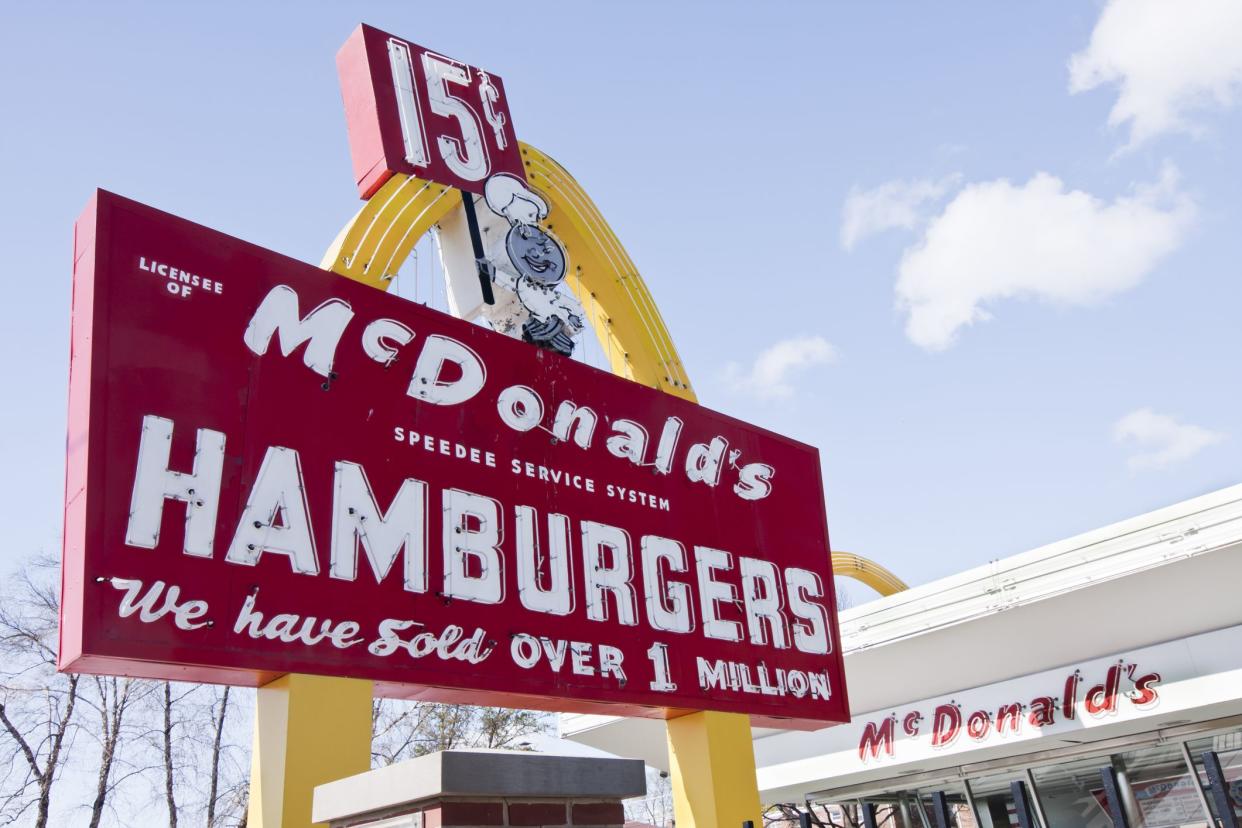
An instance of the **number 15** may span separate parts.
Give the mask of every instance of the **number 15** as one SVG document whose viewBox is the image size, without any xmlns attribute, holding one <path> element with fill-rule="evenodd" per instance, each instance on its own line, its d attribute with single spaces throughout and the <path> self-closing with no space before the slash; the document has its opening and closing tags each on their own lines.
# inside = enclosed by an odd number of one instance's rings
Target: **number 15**
<svg viewBox="0 0 1242 828">
<path fill-rule="evenodd" d="M 469 67 L 430 52 L 423 52 L 421 66 L 429 108 L 434 114 L 455 119 L 460 135 L 435 135 L 438 154 L 453 174 L 466 181 L 481 181 L 489 176 L 491 168 L 487 145 L 483 138 L 483 119 L 467 101 L 452 94 L 450 84 L 468 88 L 473 84 Z M 426 131 L 420 108 L 421 94 L 408 44 L 392 37 L 387 43 L 396 94 L 406 160 L 415 167 L 427 167 L 431 162 Z M 499 148 L 503 149 L 506 144 L 504 133 L 505 118 L 494 111 L 495 89 L 488 83 L 480 88 L 480 103 L 495 134 Z"/>
</svg>

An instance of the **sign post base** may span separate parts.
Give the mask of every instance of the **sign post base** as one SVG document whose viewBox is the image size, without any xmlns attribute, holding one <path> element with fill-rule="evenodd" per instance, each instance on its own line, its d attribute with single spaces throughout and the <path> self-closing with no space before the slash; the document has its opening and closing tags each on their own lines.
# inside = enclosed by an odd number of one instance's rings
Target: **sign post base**
<svg viewBox="0 0 1242 828">
<path fill-rule="evenodd" d="M 702 711 L 668 721 L 668 738 L 674 811 L 678 828 L 731 828 L 749 820 L 761 825 L 761 813 L 749 716 L 744 714 Z"/>
<path fill-rule="evenodd" d="M 258 689 L 247 825 L 251 828 L 310 828 L 314 786 L 370 770 L 371 726 L 373 682 L 364 680 L 288 674 Z"/>
</svg>

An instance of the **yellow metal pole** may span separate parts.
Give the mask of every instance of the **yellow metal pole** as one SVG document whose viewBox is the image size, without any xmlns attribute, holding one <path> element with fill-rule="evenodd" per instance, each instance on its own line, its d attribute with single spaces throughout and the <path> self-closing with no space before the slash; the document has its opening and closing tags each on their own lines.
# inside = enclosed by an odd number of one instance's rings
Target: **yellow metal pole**
<svg viewBox="0 0 1242 828">
<path fill-rule="evenodd" d="M 288 674 L 258 689 L 247 824 L 251 828 L 310 828 L 314 786 L 366 771 L 370 768 L 372 702 L 373 686 L 371 681 L 296 674 Z"/>
<path fill-rule="evenodd" d="M 674 812 L 677 828 L 740 828 L 744 820 L 752 820 L 756 826 L 762 825 L 752 738 L 749 717 L 743 714 L 703 711 L 670 720 L 667 725 Z"/>
</svg>

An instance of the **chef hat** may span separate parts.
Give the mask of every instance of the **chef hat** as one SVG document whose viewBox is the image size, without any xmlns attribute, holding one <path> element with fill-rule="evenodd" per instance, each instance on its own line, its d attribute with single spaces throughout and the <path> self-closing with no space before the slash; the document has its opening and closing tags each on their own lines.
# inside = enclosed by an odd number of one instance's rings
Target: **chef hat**
<svg viewBox="0 0 1242 828">
<path fill-rule="evenodd" d="M 494 212 L 507 218 L 511 223 L 529 225 L 533 225 L 548 216 L 548 206 L 546 201 L 528 188 L 524 182 L 515 176 L 503 172 L 489 177 L 484 186 L 484 197 L 490 209 Z"/>
</svg>

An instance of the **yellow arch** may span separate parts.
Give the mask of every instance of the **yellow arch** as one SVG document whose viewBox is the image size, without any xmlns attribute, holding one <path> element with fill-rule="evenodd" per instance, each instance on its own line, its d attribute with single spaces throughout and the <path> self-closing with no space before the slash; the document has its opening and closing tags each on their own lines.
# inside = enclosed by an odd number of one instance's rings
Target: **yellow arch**
<svg viewBox="0 0 1242 828">
<path fill-rule="evenodd" d="M 530 184 L 545 196 L 550 207 L 546 227 L 563 243 L 574 270 L 567 282 L 585 309 L 614 373 L 693 402 L 698 402 L 667 328 L 638 270 L 588 195 L 564 168 L 536 148 L 520 143 Z M 325 255 L 320 267 L 372 286 L 386 290 L 420 238 L 461 202 L 459 193 L 450 187 L 396 174 L 375 193 L 343 229 Z M 833 552 L 832 559 L 834 574 L 857 579 L 885 596 L 908 588 L 890 571 L 869 560 L 850 553 Z"/>
<path fill-rule="evenodd" d="M 908 585 L 890 571 L 869 559 L 851 553 L 833 551 L 831 557 L 834 575 L 850 577 L 867 585 L 884 597 L 908 589 Z"/>
<path fill-rule="evenodd" d="M 646 286 L 627 253 L 590 198 L 571 175 L 549 157 L 529 145 L 520 144 L 530 184 L 547 198 L 550 209 L 546 226 L 562 243 L 574 268 L 566 282 L 582 304 L 615 373 L 693 402 L 696 398 L 666 326 Z M 321 267 L 385 290 L 419 239 L 460 202 L 456 189 L 402 175 L 394 175 L 377 191 L 339 235 L 323 259 Z"/>
</svg>

